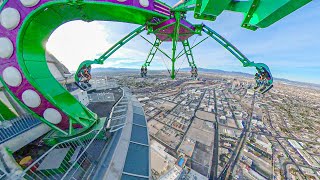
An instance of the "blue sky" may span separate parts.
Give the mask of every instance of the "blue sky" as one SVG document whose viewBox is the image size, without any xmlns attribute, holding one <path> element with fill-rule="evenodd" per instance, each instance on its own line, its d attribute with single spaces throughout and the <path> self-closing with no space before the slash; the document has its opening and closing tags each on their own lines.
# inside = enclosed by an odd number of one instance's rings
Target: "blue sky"
<svg viewBox="0 0 320 180">
<path fill-rule="evenodd" d="M 224 12 L 214 22 L 208 21 L 200 21 L 192 18 L 193 14 L 188 13 L 188 20 L 193 23 L 198 24 L 203 22 L 212 28 L 227 39 L 252 61 L 266 63 L 270 68 L 274 76 L 276 77 L 299 81 L 316 83 L 320 84 L 320 0 L 313 0 L 313 1 L 276 23 L 267 28 L 254 31 L 247 30 L 240 27 L 244 15 L 238 13 Z M 79 21 L 75 21 L 66 24 L 58 28 L 50 38 L 46 48 L 51 52 L 71 70 L 76 70 L 77 67 L 83 60 L 96 58 L 133 29 L 137 27 L 137 25 L 113 22 L 95 22 L 87 23 Z M 240 62 L 213 40 L 209 39 L 193 50 L 197 67 L 254 73 L 254 69 L 250 68 L 243 68 Z M 140 37 L 136 37 L 111 56 L 103 66 L 110 67 L 138 68 L 142 65 L 146 58 L 151 46 Z M 149 69 L 166 69 L 166 66 L 171 66 L 170 61 L 160 54 L 157 55 Z M 176 64 L 177 68 L 188 67 L 187 59 L 181 58 Z M 171 53 L 171 43 L 163 43 L 162 47 L 167 53 Z M 194 36 L 188 41 L 191 43 L 199 41 L 206 36 L 200 37 Z M 154 35 L 147 35 L 143 33 L 151 42 L 155 39 Z M 177 1 L 166 0 L 165 3 L 172 5 Z M 181 50 L 180 46 L 177 51 Z"/>
</svg>

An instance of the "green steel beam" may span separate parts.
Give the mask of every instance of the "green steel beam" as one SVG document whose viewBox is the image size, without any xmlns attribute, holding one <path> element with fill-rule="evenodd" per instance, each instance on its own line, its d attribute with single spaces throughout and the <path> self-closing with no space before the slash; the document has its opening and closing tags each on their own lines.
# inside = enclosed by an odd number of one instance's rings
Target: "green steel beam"
<svg viewBox="0 0 320 180">
<path fill-rule="evenodd" d="M 5 104 L 5 103 L 0 100 L 0 121 L 7 120 L 9 120 L 17 117 L 17 115 L 8 108 Z"/>
<path fill-rule="evenodd" d="M 174 12 L 174 16 L 176 20 L 176 22 L 173 35 L 172 42 L 172 55 L 171 62 L 172 60 L 171 77 L 173 79 L 175 79 L 176 74 L 175 70 L 176 54 L 177 43 L 179 39 L 180 24 L 181 16 L 181 12 L 177 11 L 178 12 Z"/>
<path fill-rule="evenodd" d="M 200 4 L 200 6 L 197 6 L 195 10 L 195 18 L 200 19 L 211 20 L 215 20 L 217 16 L 221 14 L 228 6 L 232 0 L 197 0 L 197 4 Z"/>
<path fill-rule="evenodd" d="M 250 23 L 249 23 L 253 16 L 260 2 L 260 0 L 253 0 L 249 10 L 247 13 L 245 13 L 244 19 L 241 26 L 244 28 L 246 28 L 252 30 L 256 30 L 258 27 L 250 25 Z"/>
<path fill-rule="evenodd" d="M 8 1 L 9 0 L 3 0 L 5 1 L 0 1 L 0 13 L 4 7 Z"/>
<path fill-rule="evenodd" d="M 182 44 L 184 49 L 184 53 L 186 56 L 190 67 L 193 68 L 191 67 L 196 67 L 196 65 L 194 61 L 193 53 L 192 53 L 190 45 L 188 40 L 184 40 L 186 41 L 182 41 Z"/>
<path fill-rule="evenodd" d="M 220 35 L 216 32 L 207 26 L 205 25 L 203 25 L 203 31 L 225 48 L 231 53 L 238 59 L 240 60 L 244 67 L 249 66 L 250 62 L 246 57 L 246 56 L 242 54 L 239 50 L 225 39 Z"/>
<path fill-rule="evenodd" d="M 205 25 L 203 25 L 203 31 L 211 37 L 226 49 L 232 54 L 241 62 L 244 67 L 255 67 L 259 73 L 260 72 L 264 70 L 265 70 L 268 72 L 271 77 L 271 78 L 268 82 L 271 86 L 273 82 L 273 80 L 272 75 L 269 68 L 266 64 L 262 63 L 256 63 L 252 62 L 243 54 L 234 46 L 220 35 L 216 32 L 207 26 Z"/>
<path fill-rule="evenodd" d="M 175 11 L 194 11 L 194 17 L 197 19 L 201 19 L 213 21 L 225 10 L 236 12 L 244 13 L 244 19 L 241 26 L 248 29 L 252 30 L 256 30 L 258 28 L 265 28 L 271 25 L 293 12 L 312 1 L 313 0 L 250 0 L 244 1 L 222 0 L 185 0 L 185 2 L 172 10 Z"/>
<path fill-rule="evenodd" d="M 115 52 L 128 42 L 145 30 L 145 26 L 143 25 L 141 26 L 140 26 L 131 32 L 123 38 L 116 43 L 97 59 L 93 60 L 87 60 L 82 62 L 79 66 L 76 72 L 75 79 L 76 82 L 79 82 L 79 78 L 77 75 L 82 68 L 82 67 L 86 66 L 87 68 L 89 65 L 96 64 L 103 64 L 105 60 L 106 60 Z"/>
<path fill-rule="evenodd" d="M 143 25 L 137 28 L 122 39 L 113 46 L 98 59 L 99 62 L 102 63 L 116 51 L 125 44 L 138 35 L 143 31 L 145 30 L 145 25 Z"/>
<path fill-rule="evenodd" d="M 154 58 L 156 53 L 157 52 L 160 45 L 162 43 L 160 39 L 156 38 L 156 39 L 151 49 L 145 62 L 143 65 L 145 67 L 150 66 L 150 64 Z"/>
<path fill-rule="evenodd" d="M 250 21 L 247 23 L 249 27 L 251 26 L 261 28 L 265 28 L 273 24 L 288 15 L 310 2 L 313 0 L 276 0 L 278 1 L 270 0 L 262 0 L 258 1 L 254 0 L 249 0 L 251 1 L 235 1 L 231 2 L 227 10 L 238 12 L 240 12 L 244 14 L 245 18 L 249 15 L 250 15 Z"/>
</svg>

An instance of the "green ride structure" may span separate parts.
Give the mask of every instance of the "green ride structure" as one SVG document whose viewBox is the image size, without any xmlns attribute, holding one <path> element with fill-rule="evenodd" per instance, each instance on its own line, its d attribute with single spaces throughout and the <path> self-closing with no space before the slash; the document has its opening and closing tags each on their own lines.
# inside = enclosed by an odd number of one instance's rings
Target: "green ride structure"
<svg viewBox="0 0 320 180">
<path fill-rule="evenodd" d="M 67 138 L 75 137 L 95 127 L 99 122 L 99 117 L 82 104 L 61 85 L 50 72 L 46 60 L 46 50 L 45 45 L 53 31 L 63 24 L 74 20 L 91 21 L 113 21 L 140 25 L 109 49 L 98 59 L 84 61 L 79 67 L 75 76 L 75 80 L 82 89 L 87 89 L 82 84 L 81 71 L 88 68 L 93 64 L 102 64 L 115 52 L 125 44 L 145 30 L 150 35 L 156 35 L 154 44 L 144 37 L 152 46 L 146 61 L 142 66 L 146 76 L 146 67 L 150 65 L 158 50 L 171 60 L 172 64 L 170 71 L 171 79 L 176 77 L 175 64 L 180 57 L 186 56 L 190 66 L 193 70 L 193 75 L 197 76 L 197 67 L 193 58 L 192 49 L 208 38 L 215 40 L 237 58 L 244 67 L 254 67 L 260 75 L 266 76 L 263 93 L 272 87 L 273 79 L 270 71 L 267 65 L 251 61 L 229 42 L 213 30 L 203 24 L 192 24 L 186 20 L 186 13 L 193 13 L 195 18 L 201 20 L 208 20 L 207 23 L 211 23 L 225 10 L 242 13 L 244 17 L 241 27 L 251 30 L 255 30 L 269 26 L 311 1 L 312 0 L 249 0 L 245 1 L 233 0 L 182 0 L 173 8 L 157 0 L 2 0 L 0 4 L 1 21 L 0 30 L 0 80 L 7 91 L 19 104 L 48 125 L 62 137 Z M 190 46 L 188 39 L 192 36 L 205 34 L 209 35 L 194 46 Z M 159 48 L 163 42 L 172 43 L 172 53 L 169 55 Z M 178 43 L 182 43 L 183 51 L 176 53 Z"/>
</svg>

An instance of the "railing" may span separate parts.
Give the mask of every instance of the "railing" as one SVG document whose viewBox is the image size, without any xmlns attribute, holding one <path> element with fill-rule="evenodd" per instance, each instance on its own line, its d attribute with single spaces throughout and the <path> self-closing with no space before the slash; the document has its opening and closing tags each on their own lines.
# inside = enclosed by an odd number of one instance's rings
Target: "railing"
<svg viewBox="0 0 320 180">
<path fill-rule="evenodd" d="M 125 95 L 125 93 L 124 89 L 122 89 L 123 93 L 121 98 L 119 100 L 113 107 L 109 116 L 108 123 L 107 127 L 110 128 L 110 132 L 114 132 L 122 128 L 125 124 L 127 108 L 128 108 L 128 101 Z"/>
<path fill-rule="evenodd" d="M 107 93 L 104 92 L 100 93 L 88 94 L 88 96 L 90 100 L 90 102 L 111 102 L 115 101 L 113 93 Z"/>
<path fill-rule="evenodd" d="M 59 180 L 66 179 L 86 179 L 91 173 L 94 170 L 96 163 L 95 164 L 90 156 L 95 156 L 95 154 L 88 154 L 87 150 L 90 146 L 96 139 L 99 133 L 102 131 L 103 127 L 98 130 L 93 130 L 85 134 L 57 144 L 54 146 L 34 162 L 27 168 L 22 172 L 24 172 L 21 178 L 30 179 L 55 179 Z"/>
<path fill-rule="evenodd" d="M 38 125 L 41 124 L 41 121 L 35 118 L 31 115 L 25 115 L 11 120 L 9 121 L 2 121 L 0 127 L 0 144 L 19 135 L 24 132 L 29 130 Z"/>
<path fill-rule="evenodd" d="M 89 153 L 88 148 L 94 148 L 94 144 L 97 139 L 98 134 L 105 129 L 102 127 L 97 130 L 93 130 L 81 136 L 76 137 L 72 139 L 59 143 L 54 146 L 34 162 L 26 169 L 23 172 L 21 178 L 28 179 L 55 179 L 59 180 L 68 179 L 90 179 L 91 175 L 95 170 L 98 163 L 96 158 L 98 155 L 94 153 Z M 109 117 L 110 119 L 114 116 L 113 112 L 120 103 L 127 101 L 124 97 L 124 90 L 122 96 L 113 107 Z M 1 178 L 1 172 L 0 175 Z"/>
<path fill-rule="evenodd" d="M 93 83 L 94 87 L 98 90 L 106 89 L 117 88 L 120 86 L 114 81 L 106 81 L 106 78 L 105 81 L 101 79 L 97 80 L 96 78 Z M 96 83 L 99 82 L 101 83 Z"/>
<path fill-rule="evenodd" d="M 0 169 L 0 180 L 9 179 L 11 178 L 8 178 L 9 176 L 10 175 L 1 168 Z"/>
<path fill-rule="evenodd" d="M 98 135 L 103 132 L 105 127 L 99 128 L 101 129 L 93 130 L 85 134 L 68 140 L 55 145 L 40 157 L 36 160 L 21 173 L 17 174 L 8 174 L 0 168 L 0 179 L 40 179 L 38 180 L 47 179 L 55 179 L 59 180 L 68 179 L 89 179 L 95 170 L 99 160 L 96 158 L 100 155 L 91 151 L 95 147 L 95 143 L 101 142 L 102 139 L 97 139 Z M 32 116 L 26 116 L 26 117 L 14 119 L 5 127 L 0 129 L 0 137 L 5 135 L 1 130 L 4 129 L 12 134 L 6 136 L 7 139 L 19 134 L 23 131 L 30 129 L 38 124 Z M 113 107 L 109 117 L 109 119 L 120 117 L 118 112 L 113 113 L 116 109 L 127 108 L 127 101 L 124 90 L 122 96 Z M 12 129 L 12 127 L 20 127 L 17 129 Z M 116 107 L 122 103 L 121 107 Z M 103 142 L 102 144 L 106 144 L 108 142 Z"/>
</svg>

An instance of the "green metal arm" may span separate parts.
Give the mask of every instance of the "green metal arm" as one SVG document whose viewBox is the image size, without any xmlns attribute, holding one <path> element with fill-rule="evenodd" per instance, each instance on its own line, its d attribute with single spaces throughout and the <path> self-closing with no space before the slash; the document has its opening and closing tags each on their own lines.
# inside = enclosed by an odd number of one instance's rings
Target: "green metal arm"
<svg viewBox="0 0 320 180">
<path fill-rule="evenodd" d="M 1 101 L 1 98 L 0 101 L 0 121 L 6 120 L 10 120 L 17 117 L 17 115 L 13 112 L 6 106 L 4 102 Z"/>
<path fill-rule="evenodd" d="M 156 53 L 158 50 L 161 43 L 162 43 L 160 39 L 156 38 L 156 39 L 151 49 L 145 62 L 143 65 L 145 67 L 150 66 L 150 64 L 154 58 Z"/>
<path fill-rule="evenodd" d="M 181 4 L 171 10 L 174 11 L 194 11 L 194 17 L 198 19 L 210 20 L 213 21 L 225 10 L 236 12 L 244 13 L 244 19 L 241 26 L 248 29 L 252 30 L 256 30 L 258 28 L 265 28 L 273 24 L 313 0 L 249 0 L 245 1 L 233 0 L 186 0 Z"/>
<path fill-rule="evenodd" d="M 273 81 L 273 78 L 269 68 L 266 64 L 262 63 L 256 63 L 249 61 L 247 57 L 241 53 L 238 49 L 229 42 L 216 32 L 207 26 L 205 25 L 203 25 L 203 31 L 215 40 L 226 49 L 231 53 L 241 62 L 244 67 L 255 67 L 259 73 L 265 71 L 269 74 L 270 78 L 270 80 L 268 80 L 268 84 L 272 85 Z"/>
<path fill-rule="evenodd" d="M 175 69 L 176 55 L 177 43 L 179 38 L 180 24 L 181 12 L 174 12 L 174 16 L 176 20 L 176 24 L 175 24 L 173 36 L 172 41 L 172 55 L 171 62 L 172 60 L 171 74 L 171 78 L 174 79 L 175 79 L 176 74 Z"/>
<path fill-rule="evenodd" d="M 196 67 L 196 64 L 195 64 L 193 55 L 191 49 L 190 45 L 188 40 L 184 40 L 186 41 L 182 41 L 182 44 L 184 48 L 184 55 L 185 53 L 189 64 L 189 65 L 191 68 Z"/>
<path fill-rule="evenodd" d="M 115 52 L 125 44 L 145 30 L 145 26 L 143 25 L 142 25 L 130 33 L 115 44 L 103 54 L 97 59 L 93 60 L 86 60 L 80 64 L 76 72 L 75 77 L 75 81 L 77 82 L 81 81 L 80 80 L 78 76 L 79 73 L 83 67 L 87 67 L 93 64 L 103 64 L 106 59 L 108 58 Z"/>
</svg>

